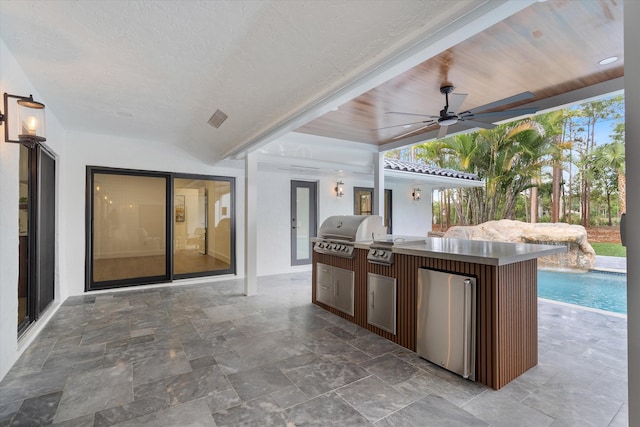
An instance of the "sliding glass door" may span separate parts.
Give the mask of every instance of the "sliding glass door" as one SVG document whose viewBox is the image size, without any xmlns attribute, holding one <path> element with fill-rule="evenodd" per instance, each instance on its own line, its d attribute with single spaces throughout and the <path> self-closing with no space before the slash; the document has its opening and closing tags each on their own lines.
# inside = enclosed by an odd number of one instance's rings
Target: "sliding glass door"
<svg viewBox="0 0 640 427">
<path fill-rule="evenodd" d="M 173 272 L 175 277 L 186 277 L 199 276 L 206 272 L 229 273 L 233 271 L 234 239 L 232 235 L 233 229 L 233 180 L 229 178 L 217 177 L 175 177 L 173 181 L 174 207 L 173 229 L 174 233 L 173 258 Z"/>
<path fill-rule="evenodd" d="M 88 168 L 87 235 L 87 268 L 86 289 L 91 290 L 171 281 L 173 279 L 236 272 L 233 246 L 233 179 L 182 175 L 175 177 L 171 174 L 98 168 Z"/>
<path fill-rule="evenodd" d="M 160 175 L 142 175 L 134 172 L 108 171 L 95 171 L 90 175 L 92 192 L 91 199 L 90 257 L 91 264 L 89 282 L 91 289 L 96 289 L 137 283 L 143 280 L 147 283 L 169 280 L 169 272 L 167 256 L 167 190 L 169 177 Z"/>
<path fill-rule="evenodd" d="M 20 152 L 19 221 L 19 264 L 18 287 L 18 333 L 23 333 L 31 323 L 37 320 L 41 314 L 54 299 L 55 279 L 55 258 L 56 248 L 55 244 L 56 204 L 56 158 L 40 145 L 29 146 L 20 144 Z"/>
</svg>

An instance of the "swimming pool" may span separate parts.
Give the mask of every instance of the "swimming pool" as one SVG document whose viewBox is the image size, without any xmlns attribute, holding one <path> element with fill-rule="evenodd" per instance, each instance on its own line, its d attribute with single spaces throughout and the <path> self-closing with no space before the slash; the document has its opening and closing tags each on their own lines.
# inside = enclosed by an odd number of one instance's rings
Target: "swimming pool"
<svg viewBox="0 0 640 427">
<path fill-rule="evenodd" d="M 566 273 L 543 270 L 538 270 L 538 297 L 588 307 L 625 314 L 627 313 L 626 298 L 626 275 L 611 274 L 594 272 L 584 273 Z"/>
</svg>

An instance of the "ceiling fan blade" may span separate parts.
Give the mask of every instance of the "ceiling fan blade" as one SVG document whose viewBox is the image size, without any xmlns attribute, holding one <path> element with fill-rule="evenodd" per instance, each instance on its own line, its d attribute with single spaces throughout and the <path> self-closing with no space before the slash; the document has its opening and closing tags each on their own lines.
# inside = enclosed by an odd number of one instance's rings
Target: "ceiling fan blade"
<svg viewBox="0 0 640 427">
<path fill-rule="evenodd" d="M 535 97 L 534 93 L 528 92 L 522 92 L 522 93 L 487 104 L 473 109 L 468 112 L 472 113 L 480 111 L 488 110 L 496 108 Z"/>
<path fill-rule="evenodd" d="M 528 108 L 507 110 L 491 112 L 479 113 L 475 113 L 477 114 L 472 113 L 468 115 L 463 115 L 462 118 L 467 117 L 473 118 L 496 117 L 505 116 L 509 115 L 516 116 L 530 114 L 536 114 L 538 110 L 537 106 L 533 108 Z"/>
<path fill-rule="evenodd" d="M 413 130 L 397 136 L 392 139 L 396 140 L 394 139 L 399 139 L 403 137 L 411 134 L 421 130 L 429 127 L 433 125 L 433 123 L 431 123 Z"/>
<path fill-rule="evenodd" d="M 449 95 L 449 107 L 447 112 L 450 114 L 455 114 L 459 112 L 461 106 L 465 100 L 468 95 L 469 94 L 463 94 L 453 93 Z"/>
<path fill-rule="evenodd" d="M 473 127 L 478 127 L 486 129 L 492 129 L 496 127 L 496 125 L 492 123 L 487 123 L 461 118 L 459 118 L 459 122 L 463 124 L 464 125 L 469 125 Z"/>
<path fill-rule="evenodd" d="M 431 115 L 425 114 L 413 113 L 405 112 L 401 112 L 391 111 L 389 112 L 384 113 L 387 114 L 393 114 L 408 115 L 425 117 L 434 118 L 436 119 L 440 117 L 438 116 Z"/>
<path fill-rule="evenodd" d="M 448 130 L 448 126 L 440 126 L 440 128 L 436 137 L 437 138 L 442 138 L 446 136 Z"/>
<path fill-rule="evenodd" d="M 429 122 L 430 123 L 435 122 L 435 120 L 424 120 L 426 121 L 422 121 L 407 123 L 396 125 L 389 126 L 373 129 L 370 130 L 375 131 L 376 131 L 394 128 L 399 127 L 407 126 L 416 124 L 420 124 Z"/>
</svg>

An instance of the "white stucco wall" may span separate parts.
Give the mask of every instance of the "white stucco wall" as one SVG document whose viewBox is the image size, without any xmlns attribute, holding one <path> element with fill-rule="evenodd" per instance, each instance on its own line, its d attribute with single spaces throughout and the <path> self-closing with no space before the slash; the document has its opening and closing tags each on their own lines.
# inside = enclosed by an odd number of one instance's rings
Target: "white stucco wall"
<svg viewBox="0 0 640 427">
<path fill-rule="evenodd" d="M 315 174 L 301 174 L 294 172 L 265 170 L 261 169 L 259 173 L 258 191 L 260 212 L 258 220 L 258 276 L 288 272 L 310 270 L 311 266 L 291 266 L 291 242 L 290 189 L 292 180 L 317 182 L 318 196 L 318 228 L 327 217 L 334 215 L 350 215 L 354 213 L 354 187 L 373 187 L 373 178 L 346 175 L 339 178 L 344 182 L 344 197 L 336 197 L 335 189 L 338 176 Z M 384 188 L 392 190 L 392 204 L 393 234 L 426 236 L 427 232 L 431 230 L 431 191 L 425 186 L 418 186 L 423 190 L 421 201 L 413 201 L 411 193 L 416 185 L 410 182 L 387 182 Z"/>
<path fill-rule="evenodd" d="M 91 166 L 180 173 L 227 176 L 236 178 L 236 221 L 236 251 L 238 255 L 236 268 L 240 275 L 243 270 L 242 256 L 244 236 L 243 232 L 244 210 L 243 206 L 244 192 L 243 180 L 244 173 L 243 168 L 214 166 L 205 163 L 173 145 L 159 144 L 153 141 L 77 132 L 69 132 L 68 137 L 68 147 L 65 187 L 69 193 L 76 195 L 67 201 L 64 207 L 66 220 L 73 225 L 74 231 L 61 240 L 64 246 L 62 250 L 75 254 L 67 268 L 67 283 L 69 295 L 78 295 L 84 292 L 85 213 L 86 167 Z"/>
<path fill-rule="evenodd" d="M 418 236 L 426 237 L 428 232 L 431 231 L 432 219 L 432 192 L 430 188 L 424 184 L 414 183 L 410 181 L 404 182 L 390 181 L 385 184 L 385 189 L 391 189 L 393 197 L 392 212 L 393 235 Z M 421 196 L 420 200 L 413 200 L 412 196 L 413 190 L 416 187 L 421 189 Z"/>
</svg>

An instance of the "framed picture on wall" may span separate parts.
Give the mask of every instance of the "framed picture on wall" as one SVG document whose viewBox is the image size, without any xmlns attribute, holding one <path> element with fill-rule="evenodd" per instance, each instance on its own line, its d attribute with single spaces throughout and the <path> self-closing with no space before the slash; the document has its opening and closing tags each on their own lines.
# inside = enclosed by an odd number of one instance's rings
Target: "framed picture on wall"
<svg viewBox="0 0 640 427">
<path fill-rule="evenodd" d="M 175 198 L 174 202 L 175 214 L 175 222 L 184 222 L 185 220 L 185 196 L 183 195 L 176 195 Z"/>
</svg>

